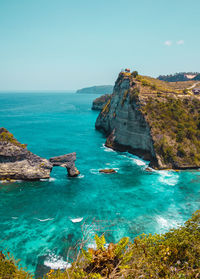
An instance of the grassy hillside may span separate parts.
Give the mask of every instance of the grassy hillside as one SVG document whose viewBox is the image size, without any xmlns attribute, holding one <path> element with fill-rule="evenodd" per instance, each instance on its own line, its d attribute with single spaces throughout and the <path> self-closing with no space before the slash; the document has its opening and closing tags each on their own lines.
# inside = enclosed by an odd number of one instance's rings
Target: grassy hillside
<svg viewBox="0 0 200 279">
<path fill-rule="evenodd" d="M 138 108 L 142 112 L 150 127 L 156 153 L 159 164 L 159 168 L 176 168 L 174 169 L 195 168 L 200 167 L 200 97 L 193 94 L 191 86 L 196 85 L 196 81 L 191 81 L 171 83 L 145 76 L 139 75 L 135 76 L 129 73 L 120 73 L 121 79 L 129 79 L 130 83 L 130 87 L 129 90 L 125 91 L 122 103 L 122 106 L 126 100 L 128 103 L 137 102 Z M 110 107 L 108 106 L 104 106 L 105 110 Z M 106 111 L 102 111 L 102 113 L 106 113 Z"/>
</svg>

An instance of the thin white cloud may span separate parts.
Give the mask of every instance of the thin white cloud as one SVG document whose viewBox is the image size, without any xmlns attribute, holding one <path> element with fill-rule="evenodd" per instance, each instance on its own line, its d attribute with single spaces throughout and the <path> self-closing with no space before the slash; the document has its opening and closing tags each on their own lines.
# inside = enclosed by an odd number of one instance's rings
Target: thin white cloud
<svg viewBox="0 0 200 279">
<path fill-rule="evenodd" d="M 168 40 L 163 43 L 167 46 L 171 46 L 172 45 L 172 41 Z"/>
<path fill-rule="evenodd" d="M 183 45 L 184 44 L 184 40 L 180 40 L 175 43 L 178 45 Z"/>
</svg>

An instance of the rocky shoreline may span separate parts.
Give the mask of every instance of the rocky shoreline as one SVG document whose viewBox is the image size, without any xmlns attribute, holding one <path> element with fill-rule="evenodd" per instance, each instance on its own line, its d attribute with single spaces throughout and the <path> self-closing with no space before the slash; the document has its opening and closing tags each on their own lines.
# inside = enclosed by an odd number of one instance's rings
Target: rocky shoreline
<svg viewBox="0 0 200 279">
<path fill-rule="evenodd" d="M 57 157 L 52 158 L 49 160 L 38 156 L 34 154 L 27 149 L 26 145 L 22 144 L 18 141 L 14 137 L 9 131 L 4 128 L 0 128 L 0 180 L 25 180 L 30 181 L 50 178 L 50 174 L 55 163 Z M 60 166 L 66 167 L 69 176 L 75 177 L 80 173 L 75 166 L 76 153 L 66 154 L 67 155 L 60 156 Z"/>
</svg>

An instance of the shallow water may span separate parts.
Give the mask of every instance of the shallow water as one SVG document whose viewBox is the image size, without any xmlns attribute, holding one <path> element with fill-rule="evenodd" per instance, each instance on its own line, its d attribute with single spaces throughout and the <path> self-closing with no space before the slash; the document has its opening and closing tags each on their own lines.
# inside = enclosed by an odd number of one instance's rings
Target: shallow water
<svg viewBox="0 0 200 279">
<path fill-rule="evenodd" d="M 89 233 L 89 240 L 88 245 L 93 245 L 93 237 L 95 233 L 106 232 L 107 241 L 118 241 L 123 235 L 132 238 L 141 233 L 160 233 L 184 223 L 191 214 L 200 207 L 200 173 L 196 171 L 184 171 L 180 172 L 166 171 L 144 172 L 148 163 L 135 156 L 125 153 L 115 152 L 104 147 L 105 137 L 93 128 L 98 113 L 90 109 L 92 101 L 97 96 L 91 95 L 64 94 L 56 93 L 34 93 L 24 94 L 18 93 L 0 94 L 0 125 L 8 129 L 22 143 L 28 143 L 28 149 L 37 154 L 46 158 L 72 152 L 77 152 L 77 159 L 76 164 L 82 175 L 76 178 L 68 178 L 65 169 L 57 167 L 52 171 L 51 179 L 37 182 L 18 182 L 11 184 L 0 184 L 0 232 L 1 236 L 0 249 L 8 249 L 30 272 L 35 272 L 38 262 L 43 261 L 46 266 L 57 267 L 65 267 L 68 248 L 76 243 L 82 236 L 82 230 Z M 100 168 L 115 168 L 118 173 L 108 175 L 98 173 Z"/>
</svg>

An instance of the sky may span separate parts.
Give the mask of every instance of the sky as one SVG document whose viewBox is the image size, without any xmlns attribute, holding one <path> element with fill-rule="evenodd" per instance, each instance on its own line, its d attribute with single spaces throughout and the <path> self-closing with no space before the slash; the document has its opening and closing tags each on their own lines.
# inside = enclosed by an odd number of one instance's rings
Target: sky
<svg viewBox="0 0 200 279">
<path fill-rule="evenodd" d="M 200 26 L 200 0 L 92 0 L 0 0 L 0 91 L 73 90 L 88 86 L 110 84 L 114 84 L 118 74 L 122 68 L 128 67 L 132 70 L 136 70 L 141 74 L 148 75 L 156 77 L 161 74 L 168 74 L 183 71 L 189 71 L 200 72 L 200 38 L 199 34 Z"/>
</svg>

